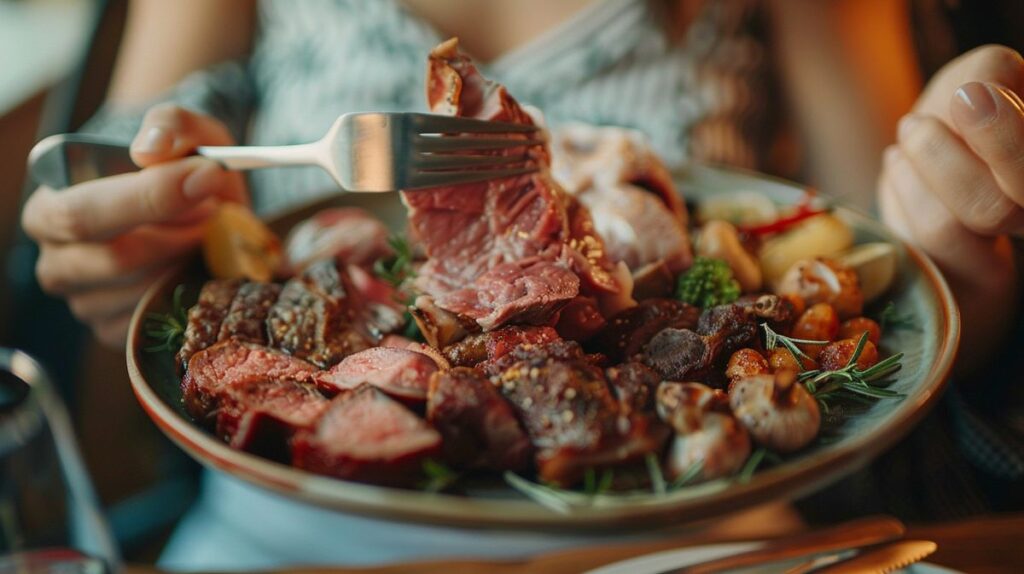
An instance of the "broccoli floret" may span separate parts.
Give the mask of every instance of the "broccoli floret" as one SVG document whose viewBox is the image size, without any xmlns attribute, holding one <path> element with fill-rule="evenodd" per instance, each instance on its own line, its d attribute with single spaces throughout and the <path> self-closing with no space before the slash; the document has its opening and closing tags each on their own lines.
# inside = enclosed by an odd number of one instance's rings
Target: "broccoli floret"
<svg viewBox="0 0 1024 574">
<path fill-rule="evenodd" d="M 679 276 L 676 289 L 676 297 L 682 301 L 701 308 L 707 308 L 733 302 L 739 297 L 741 289 L 739 284 L 734 278 L 730 267 L 724 260 L 709 258 L 697 257 L 688 271 Z"/>
</svg>

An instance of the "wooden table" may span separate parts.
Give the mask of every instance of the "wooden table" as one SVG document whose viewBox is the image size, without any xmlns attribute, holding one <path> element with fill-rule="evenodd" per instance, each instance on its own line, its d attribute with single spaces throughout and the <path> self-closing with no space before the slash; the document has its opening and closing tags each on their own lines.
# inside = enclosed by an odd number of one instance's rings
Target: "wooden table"
<svg viewBox="0 0 1024 574">
<path fill-rule="evenodd" d="M 289 573 L 306 574 L 449 574 L 456 572 L 463 574 L 573 574 L 624 559 L 656 551 L 708 543 L 736 541 L 720 537 L 698 537 L 682 539 L 618 545 L 554 552 L 523 561 L 432 561 L 366 568 L 324 568 L 288 569 Z M 908 538 L 934 540 L 940 549 L 927 561 L 972 574 L 1024 573 L 1024 514 L 987 516 L 953 523 L 909 526 Z M 144 566 L 134 566 L 127 569 L 128 574 L 155 574 L 157 570 Z"/>
</svg>

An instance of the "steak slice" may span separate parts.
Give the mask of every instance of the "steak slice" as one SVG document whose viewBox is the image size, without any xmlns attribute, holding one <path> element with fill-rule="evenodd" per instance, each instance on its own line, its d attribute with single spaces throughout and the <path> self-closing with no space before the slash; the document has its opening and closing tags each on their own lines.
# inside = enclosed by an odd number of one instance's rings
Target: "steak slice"
<svg viewBox="0 0 1024 574">
<path fill-rule="evenodd" d="M 656 372 L 639 362 L 632 361 L 608 368 L 605 372 L 610 386 L 616 397 L 623 412 L 639 412 L 644 413 L 653 412 L 657 390 L 662 379 Z"/>
<path fill-rule="evenodd" d="M 510 352 L 517 347 L 524 344 L 541 344 L 553 342 L 559 339 L 558 334 L 550 327 L 507 326 L 493 331 L 470 335 L 457 343 L 444 348 L 443 353 L 452 366 L 462 366 L 469 367 L 476 366 L 486 361 L 497 360 Z"/>
<path fill-rule="evenodd" d="M 334 397 L 314 428 L 298 432 L 292 442 L 292 464 L 299 468 L 344 479 L 382 484 L 409 484 L 420 475 L 423 459 L 440 454 L 441 442 L 440 434 L 412 412 L 370 385 L 362 385 L 354 390 Z"/>
<path fill-rule="evenodd" d="M 223 389 L 216 419 L 216 433 L 234 448 L 260 454 L 285 463 L 289 458 L 288 445 L 291 438 L 298 429 L 310 427 L 326 409 L 329 401 L 311 384 L 288 379 L 257 378 L 243 381 Z"/>
<path fill-rule="evenodd" d="M 319 373 L 314 377 L 320 387 L 333 393 L 350 390 L 364 384 L 369 384 L 404 402 L 421 403 L 426 400 L 431 376 L 438 371 L 438 366 L 432 358 L 424 354 L 406 348 L 384 347 L 374 347 L 348 356 L 328 371 Z"/>
<path fill-rule="evenodd" d="M 369 348 L 371 344 L 369 337 L 358 321 L 361 303 L 346 273 L 338 268 L 331 259 L 308 265 L 302 274 L 286 282 L 276 303 L 270 308 L 267 323 L 271 345 L 297 357 L 307 360 L 323 368 L 328 368 L 353 353 Z"/>
<path fill-rule="evenodd" d="M 470 319 L 486 331 L 511 323 L 546 325 L 553 323 L 560 308 L 580 293 L 582 276 L 586 285 L 597 285 L 617 295 L 622 289 L 607 272 L 599 240 L 595 235 L 573 247 L 566 197 L 547 172 L 548 154 L 543 144 L 494 152 L 503 155 L 525 155 L 524 163 L 542 168 L 536 173 L 475 183 L 401 193 L 409 211 L 411 230 L 429 257 L 417 273 L 416 288 L 425 295 L 415 306 L 434 304 L 440 309 Z M 465 55 L 459 52 L 454 38 L 433 49 L 428 61 L 427 100 L 433 113 L 533 125 L 533 120 L 502 86 L 485 79 Z M 458 340 L 445 338 L 442 346 Z"/>
<path fill-rule="evenodd" d="M 270 308 L 277 300 L 281 291 L 281 285 L 268 283 L 250 282 L 240 286 L 220 327 L 218 342 L 230 339 L 263 345 L 267 344 L 267 332 L 266 321 Z"/>
<path fill-rule="evenodd" d="M 318 370 L 314 365 L 278 351 L 257 345 L 233 341 L 225 341 L 214 345 L 193 355 L 189 363 L 187 372 L 182 381 L 183 400 L 186 411 L 199 422 L 211 425 L 226 395 L 234 388 L 262 381 L 308 382 Z"/>
<path fill-rule="evenodd" d="M 537 450 L 536 460 L 539 478 L 564 487 L 577 483 L 589 468 L 597 469 L 627 464 L 659 450 L 667 437 L 667 429 L 649 416 L 638 413 L 623 413 L 610 392 L 602 370 L 585 360 L 555 358 L 536 345 L 537 354 L 514 363 L 494 378 L 503 393 L 511 402 Z M 531 348 L 519 347 L 525 355 Z"/>
<path fill-rule="evenodd" d="M 201 290 L 197 302 L 187 313 L 187 325 L 184 333 L 182 345 L 176 357 L 179 365 L 185 368 L 194 354 L 214 344 L 218 339 L 222 324 L 230 309 L 234 298 L 242 284 L 242 280 L 214 280 L 206 282 Z"/>
<path fill-rule="evenodd" d="M 489 381 L 476 369 L 458 367 L 449 371 L 437 373 L 431 380 L 426 419 L 442 434 L 445 459 L 455 465 L 462 467 L 519 471 L 529 466 L 533 451 L 530 441 L 517 419 L 513 408 Z"/>
<path fill-rule="evenodd" d="M 347 207 L 322 210 L 292 228 L 285 241 L 285 251 L 291 265 L 296 269 L 301 269 L 309 264 L 320 260 L 334 258 L 340 264 L 371 266 L 375 260 L 392 252 L 387 242 L 389 233 L 387 227 L 370 213 L 360 208 Z"/>
</svg>

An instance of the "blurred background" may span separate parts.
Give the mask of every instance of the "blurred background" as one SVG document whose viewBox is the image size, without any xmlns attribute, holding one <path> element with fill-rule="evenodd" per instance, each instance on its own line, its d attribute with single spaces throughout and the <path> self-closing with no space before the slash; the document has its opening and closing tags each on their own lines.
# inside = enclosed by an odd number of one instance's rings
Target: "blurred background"
<svg viewBox="0 0 1024 574">
<path fill-rule="evenodd" d="M 129 560 L 154 558 L 164 537 L 195 494 L 197 468 L 162 437 L 135 402 L 128 383 L 122 353 L 100 348 L 71 316 L 62 302 L 43 296 L 33 278 L 36 249 L 20 232 L 17 223 L 21 203 L 33 187 L 25 179 L 25 158 L 34 142 L 49 134 L 74 131 L 97 110 L 105 95 L 129 4 L 128 0 L 0 0 L 0 346 L 20 348 L 37 357 L 51 371 L 72 413 L 86 462 Z M 873 58 L 882 53 L 872 37 L 871 6 L 892 10 L 895 3 L 912 23 L 921 79 L 927 79 L 937 68 L 958 54 L 985 43 L 1000 43 L 1022 50 L 1024 1 L 912 0 L 828 0 L 829 7 L 851 32 L 839 40 L 861 44 L 860 57 Z M 801 178 L 797 171 L 781 175 Z"/>
</svg>

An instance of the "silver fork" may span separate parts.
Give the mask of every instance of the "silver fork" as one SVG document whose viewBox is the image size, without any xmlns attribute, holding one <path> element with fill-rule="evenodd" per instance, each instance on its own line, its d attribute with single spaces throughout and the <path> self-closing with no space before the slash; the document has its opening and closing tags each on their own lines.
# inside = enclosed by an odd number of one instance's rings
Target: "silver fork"
<svg viewBox="0 0 1024 574">
<path fill-rule="evenodd" d="M 346 113 L 337 119 L 322 139 L 312 143 L 286 146 L 200 146 L 194 153 L 215 160 L 230 170 L 245 170 L 279 166 L 317 165 L 329 173 L 342 190 L 352 192 L 380 192 L 458 184 L 530 173 L 538 168 L 527 161 L 527 147 L 544 143 L 536 137 L 535 126 L 417 113 L 369 113 Z M 106 138 L 84 134 L 62 134 L 48 137 L 36 144 L 29 155 L 29 171 L 37 182 L 58 189 L 89 179 L 134 170 L 126 144 Z"/>
</svg>

